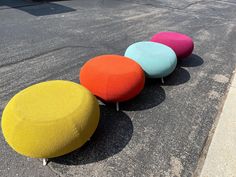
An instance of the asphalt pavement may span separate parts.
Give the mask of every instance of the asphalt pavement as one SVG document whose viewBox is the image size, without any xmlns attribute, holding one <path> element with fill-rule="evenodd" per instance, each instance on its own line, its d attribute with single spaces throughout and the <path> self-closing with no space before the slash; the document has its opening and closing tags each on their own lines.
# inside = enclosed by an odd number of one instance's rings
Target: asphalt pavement
<svg viewBox="0 0 236 177">
<path fill-rule="evenodd" d="M 39 160 L 27 158 L 16 153 L 9 147 L 0 133 L 0 177 L 18 177 L 91 176 L 105 177 L 110 176 L 135 176 L 188 177 L 193 175 L 199 164 L 199 160 L 206 143 L 209 133 L 224 102 L 224 98 L 235 66 L 236 58 L 236 4 L 235 0 L 181 0 L 177 1 L 161 0 L 76 0 L 41 2 L 34 2 L 26 0 L 0 0 L 0 117 L 5 106 L 12 96 L 24 88 L 38 82 L 55 79 L 64 79 L 79 82 L 78 78 L 79 70 L 84 63 L 91 58 L 101 54 L 118 54 L 123 55 L 127 47 L 134 42 L 150 40 L 151 36 L 160 31 L 175 31 L 187 34 L 193 38 L 195 45 L 194 53 L 187 59 L 179 63 L 174 73 L 167 77 L 163 85 L 160 80 L 147 80 L 144 91 L 136 98 L 120 105 L 121 111 L 116 112 L 114 105 L 101 105 L 101 120 L 98 128 L 91 140 L 80 149 L 67 155 L 52 160 L 47 167 L 43 167 Z"/>
</svg>

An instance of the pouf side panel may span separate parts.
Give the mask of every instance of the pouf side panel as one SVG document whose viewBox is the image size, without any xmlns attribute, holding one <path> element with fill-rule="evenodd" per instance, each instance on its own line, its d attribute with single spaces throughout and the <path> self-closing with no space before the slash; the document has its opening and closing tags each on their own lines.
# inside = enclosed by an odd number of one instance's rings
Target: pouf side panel
<svg viewBox="0 0 236 177">
<path fill-rule="evenodd" d="M 16 151 L 21 154 L 29 157 L 38 158 L 50 158 L 60 156 L 70 152 L 80 147 L 91 137 L 95 130 L 97 126 L 99 119 L 99 108 L 98 103 L 96 99 L 88 90 L 81 86 L 77 84 L 79 87 L 77 88 L 83 88 L 83 101 L 80 107 L 66 117 L 62 119 L 45 121 L 41 121 L 25 120 L 21 118 L 17 118 L 13 110 L 16 109 L 14 103 L 14 99 L 10 100 L 3 112 L 2 121 L 2 128 L 4 136 L 9 145 Z"/>
<path fill-rule="evenodd" d="M 26 156 L 34 158 L 50 158 L 60 156 L 68 153 L 80 147 L 91 137 L 95 130 L 97 126 L 99 118 L 99 110 L 98 103 L 92 103 L 94 112 L 89 111 L 91 117 L 91 121 L 87 120 L 86 125 L 80 125 L 80 119 L 77 119 L 77 122 L 72 121 L 72 119 L 64 120 L 60 120 L 44 123 L 27 122 L 19 121 L 12 120 L 8 117 L 4 117 L 2 124 L 3 128 L 4 135 L 7 141 L 12 148 L 19 153 Z M 12 132 L 8 132 L 8 127 L 14 127 Z M 88 116 L 82 114 L 88 108 L 83 108 L 85 109 L 81 113 L 82 116 Z M 83 127 L 79 131 L 77 127 Z M 7 115 L 12 116 L 11 113 Z M 12 121 L 4 121 L 6 120 L 10 120 Z M 43 128 L 41 127 L 43 123 Z"/>
<path fill-rule="evenodd" d="M 192 39 L 188 36 L 180 33 L 172 32 L 162 32 L 155 34 L 151 39 L 150 41 L 160 43 L 168 46 L 174 50 L 178 58 L 178 59 L 182 59 L 188 57 L 192 52 L 194 48 L 194 44 Z"/>
<path fill-rule="evenodd" d="M 159 78 L 164 77 L 168 75 L 173 72 L 174 68 L 175 68 L 177 63 L 177 59 L 174 51 L 169 47 L 162 44 L 155 43 L 151 42 L 147 42 L 145 41 L 143 42 L 139 42 L 132 45 L 128 47 L 125 53 L 125 56 L 130 58 L 139 63 L 142 68 L 146 74 L 147 77 L 154 78 Z M 140 46 L 144 44 L 147 46 Z M 150 53 L 151 50 L 154 53 Z M 156 51 L 157 49 L 158 47 L 158 51 Z M 139 49 L 141 48 L 142 50 Z"/>
<path fill-rule="evenodd" d="M 13 135 L 12 142 L 10 143 L 9 141 L 9 143 L 13 149 L 19 153 L 29 157 L 36 158 L 49 158 L 62 155 L 67 153 L 66 150 L 68 146 L 77 136 L 79 136 L 76 130 L 70 122 L 65 123 L 64 121 L 57 121 L 57 123 L 50 123 L 46 124 L 43 128 L 39 125 L 30 125 L 29 123 L 23 122 L 17 126 L 15 127 L 15 131 Z M 71 136 L 66 136 L 69 134 Z M 55 128 L 50 128 L 53 127 Z"/>
<path fill-rule="evenodd" d="M 166 58 L 163 57 L 163 58 L 162 62 L 165 61 L 165 65 L 162 65 L 164 64 L 162 63 L 159 64 L 164 66 L 161 67 L 160 69 L 156 76 L 157 77 L 159 78 L 168 76 L 169 75 L 173 72 L 176 67 L 177 63 L 177 58 L 175 52 L 170 48 L 169 48 L 170 50 L 163 51 L 164 53 L 165 51 L 167 55 L 168 53 L 168 57 Z M 167 66 L 169 67 L 166 67 Z"/>
<path fill-rule="evenodd" d="M 81 70 L 80 73 L 80 83 L 86 88 L 94 95 L 101 98 L 106 99 L 107 91 L 107 90 L 106 86 L 108 81 L 108 77 L 105 73 L 99 72 L 94 75 L 94 67 L 88 67 L 85 65 L 84 65 Z M 102 83 L 104 84 L 101 84 Z"/>
<path fill-rule="evenodd" d="M 161 43 L 168 46 L 173 49 L 178 57 L 178 58 L 182 59 L 180 58 L 185 58 L 191 54 L 194 48 L 194 46 L 192 42 L 190 41 L 185 41 L 185 43 L 181 42 L 181 41 L 174 43 L 169 41 L 159 39 L 155 40 L 153 40 L 151 41 Z M 189 46 L 190 46 L 192 47 L 187 47 Z M 186 49 L 187 48 L 187 51 Z"/>
<path fill-rule="evenodd" d="M 115 75 L 109 78 L 109 85 L 107 85 L 108 90 L 107 94 L 108 93 L 109 100 L 107 101 L 116 101 L 120 102 L 129 100 L 138 95 L 142 90 L 144 86 L 145 80 L 145 76 L 141 68 L 135 72 L 128 73 L 126 74 L 121 75 L 123 76 Z M 114 83 L 116 84 L 111 84 Z"/>
<path fill-rule="evenodd" d="M 88 141 L 92 135 L 95 131 L 98 125 L 99 121 L 100 114 L 100 110 L 98 102 L 96 98 L 90 93 L 88 93 L 92 95 L 83 101 L 83 102 L 85 106 L 81 109 L 83 109 L 83 111 L 80 111 L 79 116 L 84 117 L 89 117 L 89 119 L 79 119 L 75 117 L 72 120 L 75 127 L 80 134 L 80 139 L 84 142 Z M 91 107 L 90 109 L 88 105 L 92 106 Z"/>
<path fill-rule="evenodd" d="M 87 88 L 95 95 L 105 101 L 112 102 L 121 101 L 129 99 L 129 97 L 133 97 L 133 95 L 128 96 L 127 92 L 131 92 L 128 90 L 133 87 L 136 89 L 137 83 L 140 78 L 143 80 L 139 81 L 144 83 L 143 78 L 138 75 L 143 75 L 143 72 L 140 66 L 136 62 L 129 58 L 123 56 L 113 55 L 103 55 L 94 58 L 88 61 L 82 68 L 80 72 L 80 80 L 81 84 Z M 137 94 L 138 90 L 134 90 L 132 94 Z M 112 79 L 117 76 L 120 79 Z M 127 74 L 129 77 L 129 79 L 126 78 Z M 135 86 L 130 86 L 134 84 Z"/>
<path fill-rule="evenodd" d="M 138 63 L 146 74 L 148 75 L 152 74 L 148 71 L 152 70 L 153 65 L 151 64 L 152 60 L 148 59 L 150 58 L 144 59 L 141 57 L 140 56 L 140 52 L 136 52 L 140 50 L 137 50 L 137 49 L 134 45 L 130 45 L 126 50 L 124 56 L 125 56 L 133 60 Z"/>
</svg>

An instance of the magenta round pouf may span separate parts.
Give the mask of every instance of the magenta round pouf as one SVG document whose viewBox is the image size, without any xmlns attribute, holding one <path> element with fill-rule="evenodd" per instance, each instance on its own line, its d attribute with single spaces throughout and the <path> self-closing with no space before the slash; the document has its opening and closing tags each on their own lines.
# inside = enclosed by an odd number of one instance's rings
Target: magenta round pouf
<svg viewBox="0 0 236 177">
<path fill-rule="evenodd" d="M 194 44 L 192 38 L 191 38 L 188 36 L 180 33 L 174 32 L 162 32 L 155 34 L 151 39 L 152 42 L 155 42 L 163 44 L 173 49 L 175 52 L 178 59 L 182 59 L 187 57 L 192 54 L 192 52 L 194 48 Z"/>
</svg>

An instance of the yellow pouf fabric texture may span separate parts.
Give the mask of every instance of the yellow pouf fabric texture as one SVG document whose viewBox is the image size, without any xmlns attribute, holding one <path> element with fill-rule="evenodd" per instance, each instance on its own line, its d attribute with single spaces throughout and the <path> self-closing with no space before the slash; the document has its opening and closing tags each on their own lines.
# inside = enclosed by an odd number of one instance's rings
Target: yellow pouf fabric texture
<svg viewBox="0 0 236 177">
<path fill-rule="evenodd" d="M 96 129 L 99 121 L 99 114 L 100 116 L 99 106 L 96 98 L 84 87 L 76 83 L 68 81 L 57 80 L 53 81 L 48 81 L 33 85 L 21 91 L 12 98 L 4 109 L 2 117 L 2 129 L 4 137 L 10 146 L 17 152 L 23 155 L 34 158 L 50 158 L 60 156 L 68 153 L 82 146 L 86 142 L 88 141 Z"/>
</svg>

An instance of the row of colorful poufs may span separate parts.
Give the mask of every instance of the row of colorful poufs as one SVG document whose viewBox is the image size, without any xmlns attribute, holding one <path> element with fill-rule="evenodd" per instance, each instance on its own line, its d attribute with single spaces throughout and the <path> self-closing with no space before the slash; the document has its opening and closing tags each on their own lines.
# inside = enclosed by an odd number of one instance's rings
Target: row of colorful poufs
<svg viewBox="0 0 236 177">
<path fill-rule="evenodd" d="M 34 158 L 51 158 L 64 155 L 80 147 L 89 140 L 96 128 L 99 122 L 99 106 L 96 97 L 105 102 L 122 102 L 131 99 L 140 93 L 144 86 L 145 80 L 145 76 L 152 78 L 162 78 L 173 72 L 177 63 L 177 59 L 182 59 L 187 57 L 192 53 L 194 46 L 191 38 L 183 34 L 172 32 L 162 32 L 153 36 L 150 42 L 148 41 L 135 43 L 128 47 L 124 56 L 114 55 L 103 55 L 94 58 L 85 63 L 80 72 L 80 85 L 74 82 L 59 80 L 43 82 L 29 87 L 21 91 L 12 98 L 4 109 L 2 117 L 2 131 L 6 140 L 11 147 L 20 154 Z"/>
</svg>

